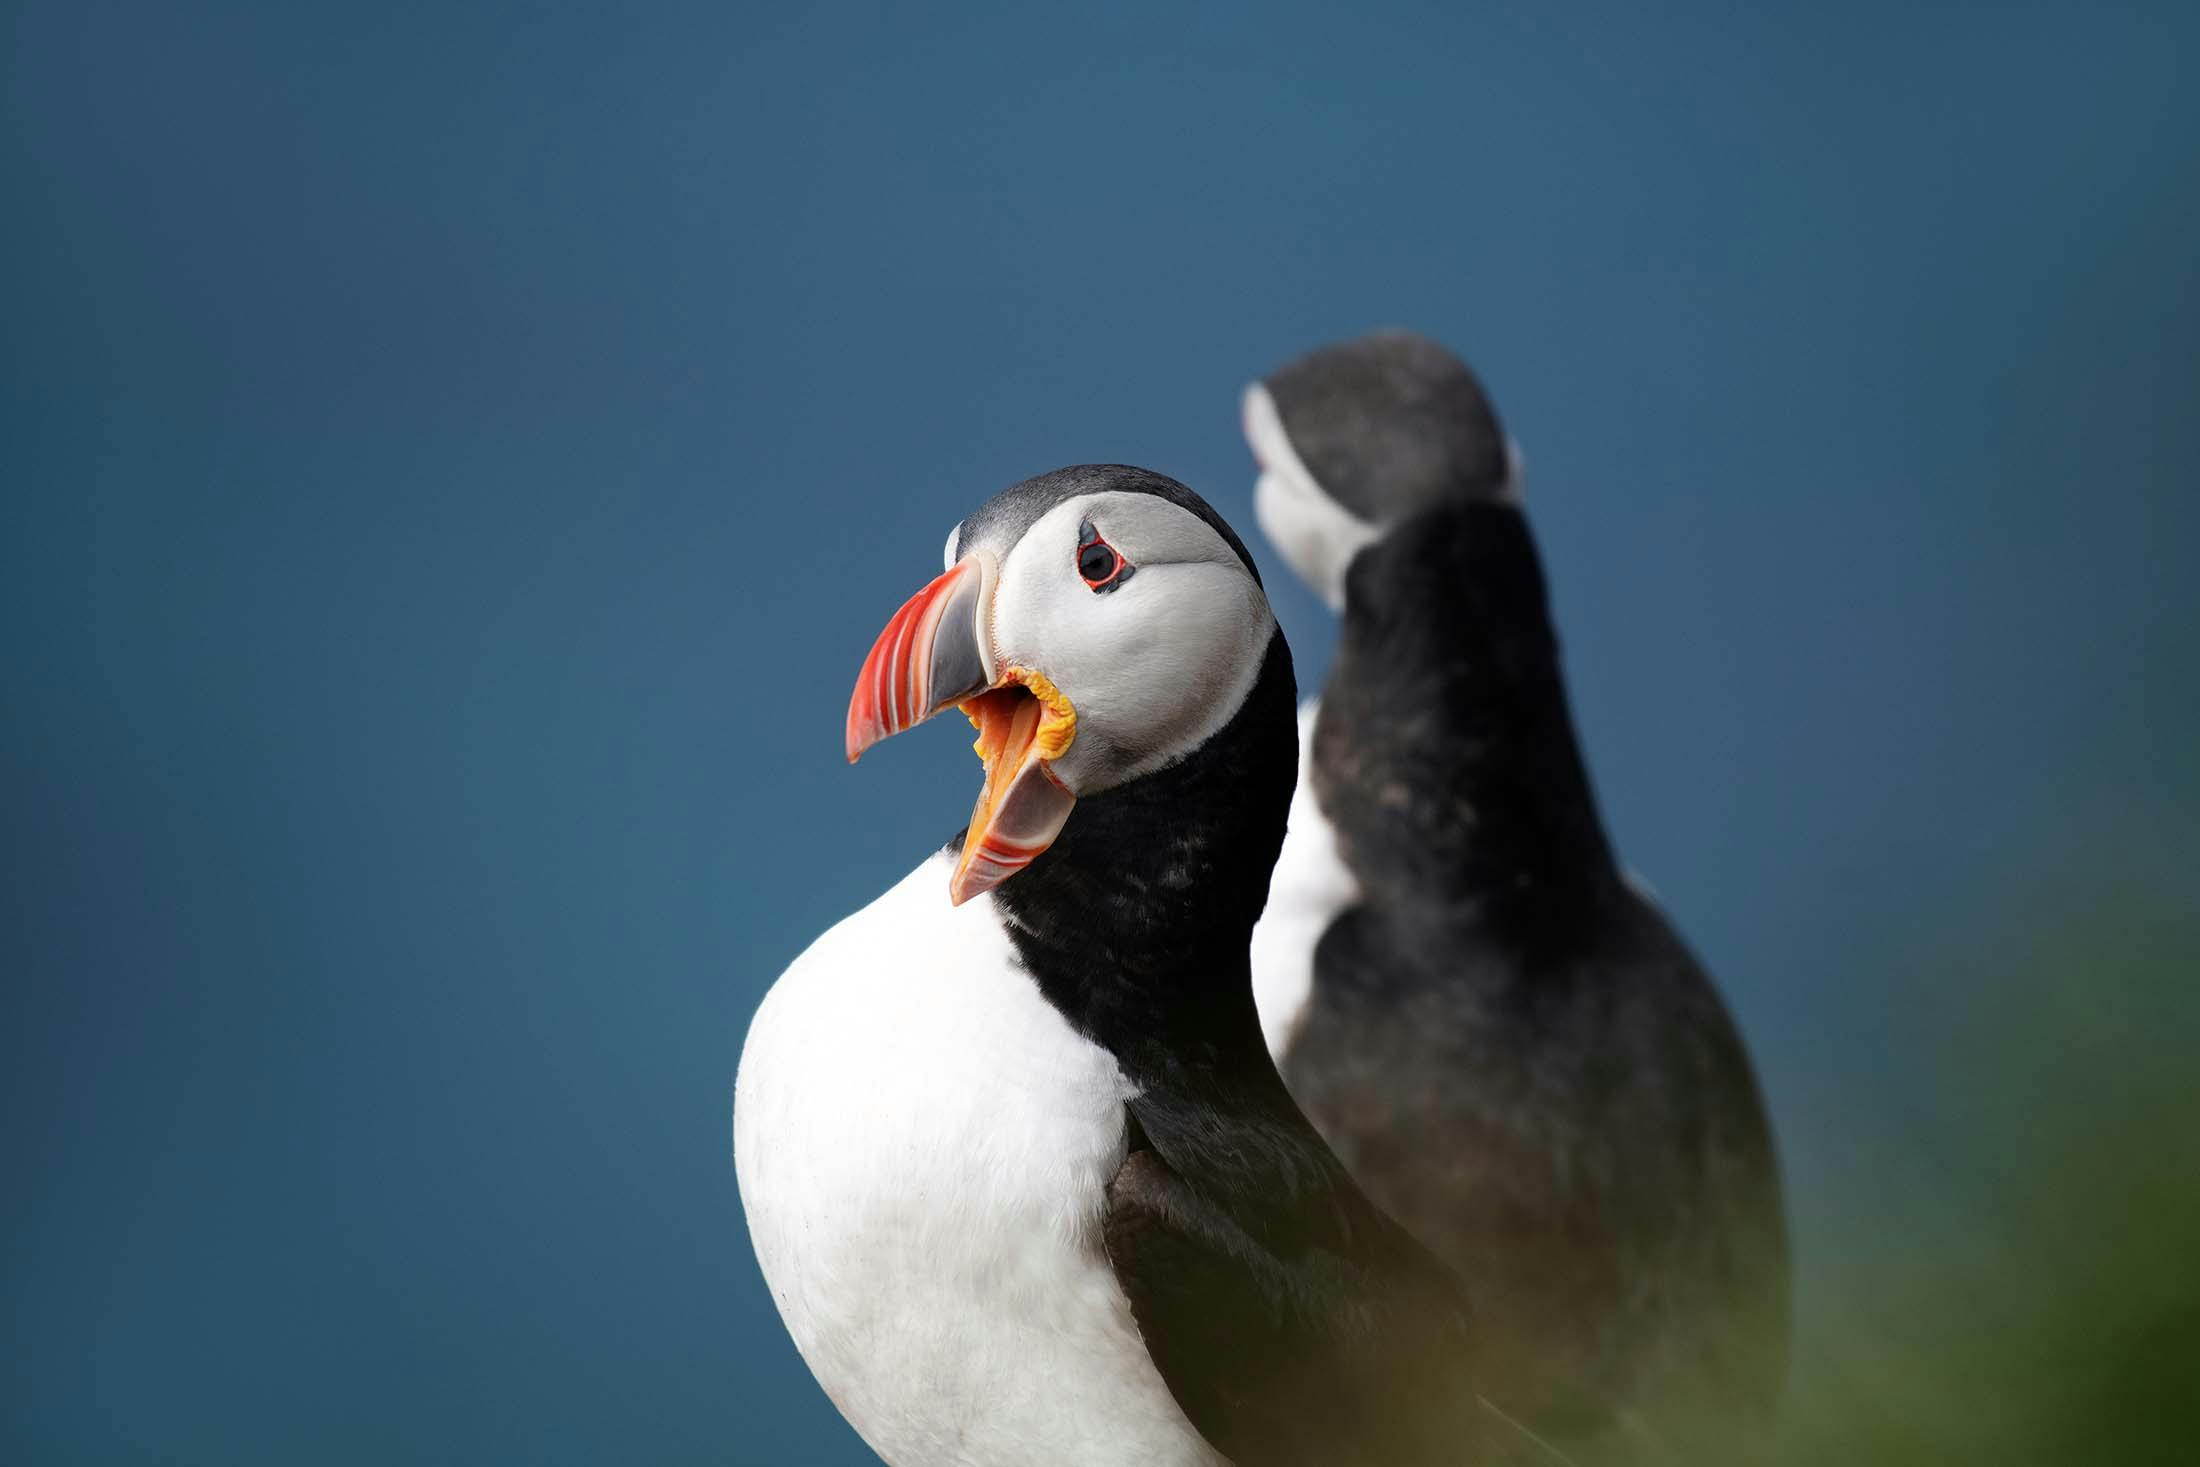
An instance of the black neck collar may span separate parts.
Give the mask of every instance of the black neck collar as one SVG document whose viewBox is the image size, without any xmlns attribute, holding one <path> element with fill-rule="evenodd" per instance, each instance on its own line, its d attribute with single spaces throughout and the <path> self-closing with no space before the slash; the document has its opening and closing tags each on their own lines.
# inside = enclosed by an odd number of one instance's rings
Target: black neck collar
<svg viewBox="0 0 2200 1467">
<path fill-rule="evenodd" d="M 1181 762 L 1080 802 L 1051 848 L 993 893 L 1020 957 L 1047 999 L 1084 1035 L 1110 1050 L 1141 1087 L 1158 1083 L 1173 1057 L 1198 1052 L 1239 1061 L 1246 1046 L 1267 1067 L 1250 986 L 1249 938 L 1264 905 L 1296 774 L 1295 687 L 1288 648 L 1278 630 L 1244 704 L 1221 731 Z"/>
</svg>

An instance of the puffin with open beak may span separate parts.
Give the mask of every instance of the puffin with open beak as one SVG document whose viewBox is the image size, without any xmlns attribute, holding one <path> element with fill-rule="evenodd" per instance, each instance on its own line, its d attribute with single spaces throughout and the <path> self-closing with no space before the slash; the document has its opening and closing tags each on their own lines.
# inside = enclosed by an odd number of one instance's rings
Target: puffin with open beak
<svg viewBox="0 0 2200 1467">
<path fill-rule="evenodd" d="M 804 1360 L 865 1441 L 895 1467 L 1055 1464 L 1454 1464 L 1478 1462 L 1502 1419 L 1480 1396 L 1466 1306 L 1453 1276 L 1366 1199 L 1291 1101 L 1265 1049 L 1252 994 L 1248 947 L 1281 839 L 1297 761 L 1291 660 L 1244 545 L 1204 501 L 1173 479 L 1122 465 L 1062 469 L 1002 491 L 949 534 L 945 571 L 894 613 L 859 671 L 846 726 L 847 755 L 957 709 L 975 725 L 984 781 L 968 826 L 891 890 L 823 934 L 777 981 L 751 1024 L 736 1085 L 735 1157 L 749 1233 L 771 1292 Z"/>
</svg>

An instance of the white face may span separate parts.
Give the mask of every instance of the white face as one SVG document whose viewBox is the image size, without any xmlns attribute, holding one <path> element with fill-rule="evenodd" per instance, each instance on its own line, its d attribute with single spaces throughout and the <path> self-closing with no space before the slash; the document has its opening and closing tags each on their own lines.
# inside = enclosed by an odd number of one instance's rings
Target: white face
<svg viewBox="0 0 2200 1467">
<path fill-rule="evenodd" d="M 1255 513 L 1265 535 L 1302 579 L 1336 612 L 1343 609 L 1345 572 L 1353 556 L 1380 536 L 1380 528 L 1356 517 L 1329 496 L 1299 458 L 1288 437 L 1272 399 L 1263 385 L 1256 383 L 1246 389 L 1243 405 L 1243 431 L 1261 469 L 1255 490 Z"/>
<path fill-rule="evenodd" d="M 1228 722 L 1251 691 L 1276 624 L 1261 589 L 1226 541 L 1200 517 L 1154 494 L 1107 492 L 1067 499 L 1035 522 L 1010 547 L 948 541 L 949 560 L 982 547 L 1001 559 L 990 628 L 995 664 L 1039 671 L 1065 695 L 1076 711 L 1075 739 L 1050 770 L 1072 793 L 1084 797 L 1126 782 L 1189 755 Z M 1087 525 L 1125 566 L 1116 580 L 1097 591 L 1078 568 Z"/>
</svg>

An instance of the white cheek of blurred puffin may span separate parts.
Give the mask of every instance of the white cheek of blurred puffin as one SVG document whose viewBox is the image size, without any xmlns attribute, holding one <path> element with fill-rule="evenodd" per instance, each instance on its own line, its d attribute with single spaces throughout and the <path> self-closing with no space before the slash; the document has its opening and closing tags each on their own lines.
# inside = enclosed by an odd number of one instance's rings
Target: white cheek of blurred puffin
<svg viewBox="0 0 2200 1467">
<path fill-rule="evenodd" d="M 1242 407 L 1243 432 L 1261 469 L 1255 488 L 1255 514 L 1263 532 L 1294 570 L 1336 613 L 1343 609 L 1345 572 L 1352 558 L 1381 535 L 1381 528 L 1358 517 L 1333 500 L 1298 456 L 1266 386 L 1256 382 L 1245 389 Z"/>
</svg>

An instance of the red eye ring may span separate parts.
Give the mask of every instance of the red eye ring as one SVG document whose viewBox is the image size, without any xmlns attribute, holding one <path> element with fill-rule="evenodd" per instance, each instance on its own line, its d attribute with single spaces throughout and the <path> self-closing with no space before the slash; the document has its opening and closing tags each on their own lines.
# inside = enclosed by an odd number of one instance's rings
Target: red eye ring
<svg viewBox="0 0 2200 1467">
<path fill-rule="evenodd" d="M 1079 574 L 1091 590 L 1098 592 L 1111 590 L 1129 578 L 1134 568 L 1115 548 L 1105 541 L 1089 521 L 1081 524 L 1075 562 Z"/>
</svg>

